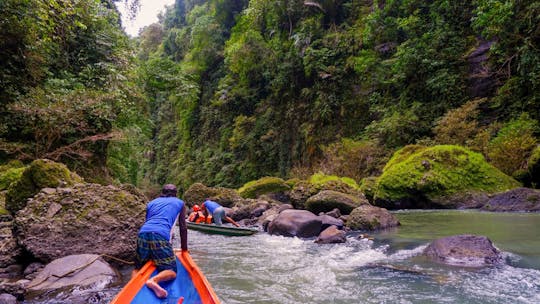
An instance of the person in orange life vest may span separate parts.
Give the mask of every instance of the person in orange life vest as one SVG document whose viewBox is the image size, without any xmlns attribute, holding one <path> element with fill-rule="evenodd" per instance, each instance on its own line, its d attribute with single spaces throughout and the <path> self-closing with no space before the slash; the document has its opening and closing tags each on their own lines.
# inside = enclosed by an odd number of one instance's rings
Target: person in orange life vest
<svg viewBox="0 0 540 304">
<path fill-rule="evenodd" d="M 173 229 L 178 221 L 181 240 L 181 247 L 182 251 L 187 251 L 187 226 L 185 220 L 185 206 L 184 202 L 176 197 L 177 193 L 176 187 L 171 184 L 167 184 L 163 187 L 161 196 L 147 203 L 145 222 L 139 231 L 137 239 L 136 261 L 135 268 L 132 273 L 132 278 L 146 262 L 150 260 L 154 261 L 158 274 L 150 278 L 146 282 L 146 286 L 152 290 L 158 298 L 166 298 L 168 294 L 166 290 L 159 285 L 160 282 L 172 280 L 176 278 L 177 270 L 176 257 L 171 242 Z"/>
<path fill-rule="evenodd" d="M 237 227 L 241 226 L 237 223 L 231 218 L 227 216 L 226 216 L 224 208 L 222 206 L 215 202 L 207 199 L 204 203 L 202 203 L 201 207 L 205 215 L 211 215 L 213 218 L 214 223 L 219 226 L 222 225 L 223 220 L 228 222 L 232 224 Z"/>
<path fill-rule="evenodd" d="M 188 220 L 189 222 L 200 223 L 207 223 L 207 219 L 201 210 L 202 209 L 198 206 L 200 205 L 194 205 L 192 208 L 193 212 L 189 215 Z"/>
</svg>

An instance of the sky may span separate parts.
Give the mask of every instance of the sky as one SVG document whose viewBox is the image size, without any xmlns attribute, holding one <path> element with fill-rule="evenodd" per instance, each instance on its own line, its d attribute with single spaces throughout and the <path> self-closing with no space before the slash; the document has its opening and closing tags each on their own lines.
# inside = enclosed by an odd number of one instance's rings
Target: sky
<svg viewBox="0 0 540 304">
<path fill-rule="evenodd" d="M 139 11 L 136 16 L 135 20 L 129 20 L 127 12 L 123 2 L 117 2 L 116 4 L 122 16 L 122 24 L 127 34 L 133 37 L 138 36 L 139 30 L 145 26 L 149 25 L 158 21 L 157 17 L 160 11 L 164 11 L 165 5 L 173 5 L 176 0 L 140 0 L 141 6 Z"/>
</svg>

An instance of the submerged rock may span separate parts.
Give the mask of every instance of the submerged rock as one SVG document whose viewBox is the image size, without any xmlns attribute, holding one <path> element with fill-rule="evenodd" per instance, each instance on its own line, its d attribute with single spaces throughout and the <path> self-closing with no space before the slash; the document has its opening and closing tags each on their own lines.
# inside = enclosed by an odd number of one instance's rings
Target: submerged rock
<svg viewBox="0 0 540 304">
<path fill-rule="evenodd" d="M 71 188 L 63 188 L 53 192 L 43 191 L 30 200 L 25 208 L 17 213 L 15 220 L 18 242 L 31 254 L 42 262 L 47 262 L 68 255 L 85 253 L 106 254 L 120 258 L 129 259 L 133 257 L 136 245 L 136 239 L 137 233 L 144 220 L 147 200 L 142 194 L 137 195 L 134 191 L 128 191 L 112 186 L 104 186 L 96 184 L 79 184 Z"/>
<path fill-rule="evenodd" d="M 491 241 L 486 236 L 464 235 L 458 235 L 438 239 L 432 242 L 423 252 L 426 256 L 437 262 L 455 266 L 478 267 L 500 264 L 503 260 L 500 251 L 494 247 Z"/>
</svg>

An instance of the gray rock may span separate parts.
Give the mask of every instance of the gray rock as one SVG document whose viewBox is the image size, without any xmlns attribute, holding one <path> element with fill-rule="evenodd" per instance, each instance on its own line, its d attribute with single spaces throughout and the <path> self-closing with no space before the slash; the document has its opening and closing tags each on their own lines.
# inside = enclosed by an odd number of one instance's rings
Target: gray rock
<svg viewBox="0 0 540 304">
<path fill-rule="evenodd" d="M 385 209 L 369 205 L 363 205 L 359 207 L 354 209 L 351 213 L 347 219 L 346 225 L 351 229 L 356 230 L 375 230 L 384 229 L 397 226 L 400 224 L 396 217 L 389 212 Z"/>
<path fill-rule="evenodd" d="M 133 258 L 135 250 L 137 233 L 144 220 L 147 199 L 116 187 L 93 184 L 79 184 L 67 191 L 57 191 L 51 194 L 41 192 L 28 202 L 26 207 L 17 213 L 15 221 L 18 243 L 40 261 L 47 262 L 69 255 L 85 253 L 106 254 L 125 259 Z"/>
<path fill-rule="evenodd" d="M 268 226 L 268 233 L 275 235 L 280 235 L 292 237 L 300 237 L 307 238 L 319 235 L 322 225 L 321 219 L 316 215 L 306 210 L 299 210 L 289 209 L 281 212 Z"/>
<path fill-rule="evenodd" d="M 0 268 L 2 268 L 15 264 L 17 259 L 21 253 L 21 250 L 17 243 L 16 239 L 13 233 L 13 218 L 9 215 L 3 215 L 0 221 Z"/>
<path fill-rule="evenodd" d="M 97 255 L 84 254 L 80 255 L 72 255 L 59 259 L 55 260 L 47 265 L 27 287 L 30 293 L 39 293 L 44 291 L 56 290 L 71 287 L 84 288 L 97 285 L 106 286 L 117 279 L 116 272 L 111 268 L 109 264 L 102 259 Z"/>
<path fill-rule="evenodd" d="M 519 211 L 528 212 L 536 212 L 540 211 L 540 190 L 527 188 L 517 188 L 512 190 L 496 195 L 489 200 L 481 209 L 489 211 L 508 212 L 515 212 Z"/>
<path fill-rule="evenodd" d="M 499 264 L 503 261 L 500 251 L 495 248 L 490 240 L 486 236 L 464 235 L 458 235 L 438 239 L 434 241 L 424 250 L 423 254 L 437 262 L 457 266 L 478 267 Z"/>
<path fill-rule="evenodd" d="M 0 294 L 0 303 L 5 304 L 17 304 L 17 298 L 14 296 L 10 294 Z"/>
<path fill-rule="evenodd" d="M 324 214 L 323 215 L 319 215 L 319 219 L 320 218 L 322 223 L 321 230 L 324 230 L 331 226 L 336 226 L 339 230 L 343 229 L 344 223 L 343 221 L 337 218 Z"/>
</svg>

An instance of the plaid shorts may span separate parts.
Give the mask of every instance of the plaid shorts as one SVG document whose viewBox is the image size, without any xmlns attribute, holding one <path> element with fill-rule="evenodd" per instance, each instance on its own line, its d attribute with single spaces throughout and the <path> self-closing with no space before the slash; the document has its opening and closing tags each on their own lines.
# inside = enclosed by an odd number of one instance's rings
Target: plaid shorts
<svg viewBox="0 0 540 304">
<path fill-rule="evenodd" d="M 156 265 L 158 272 L 165 270 L 171 270 L 177 273 L 176 258 L 170 242 L 162 236 L 156 233 L 145 232 L 138 235 L 137 242 L 137 254 L 135 266 L 139 270 L 148 260 L 153 260 Z"/>
</svg>

